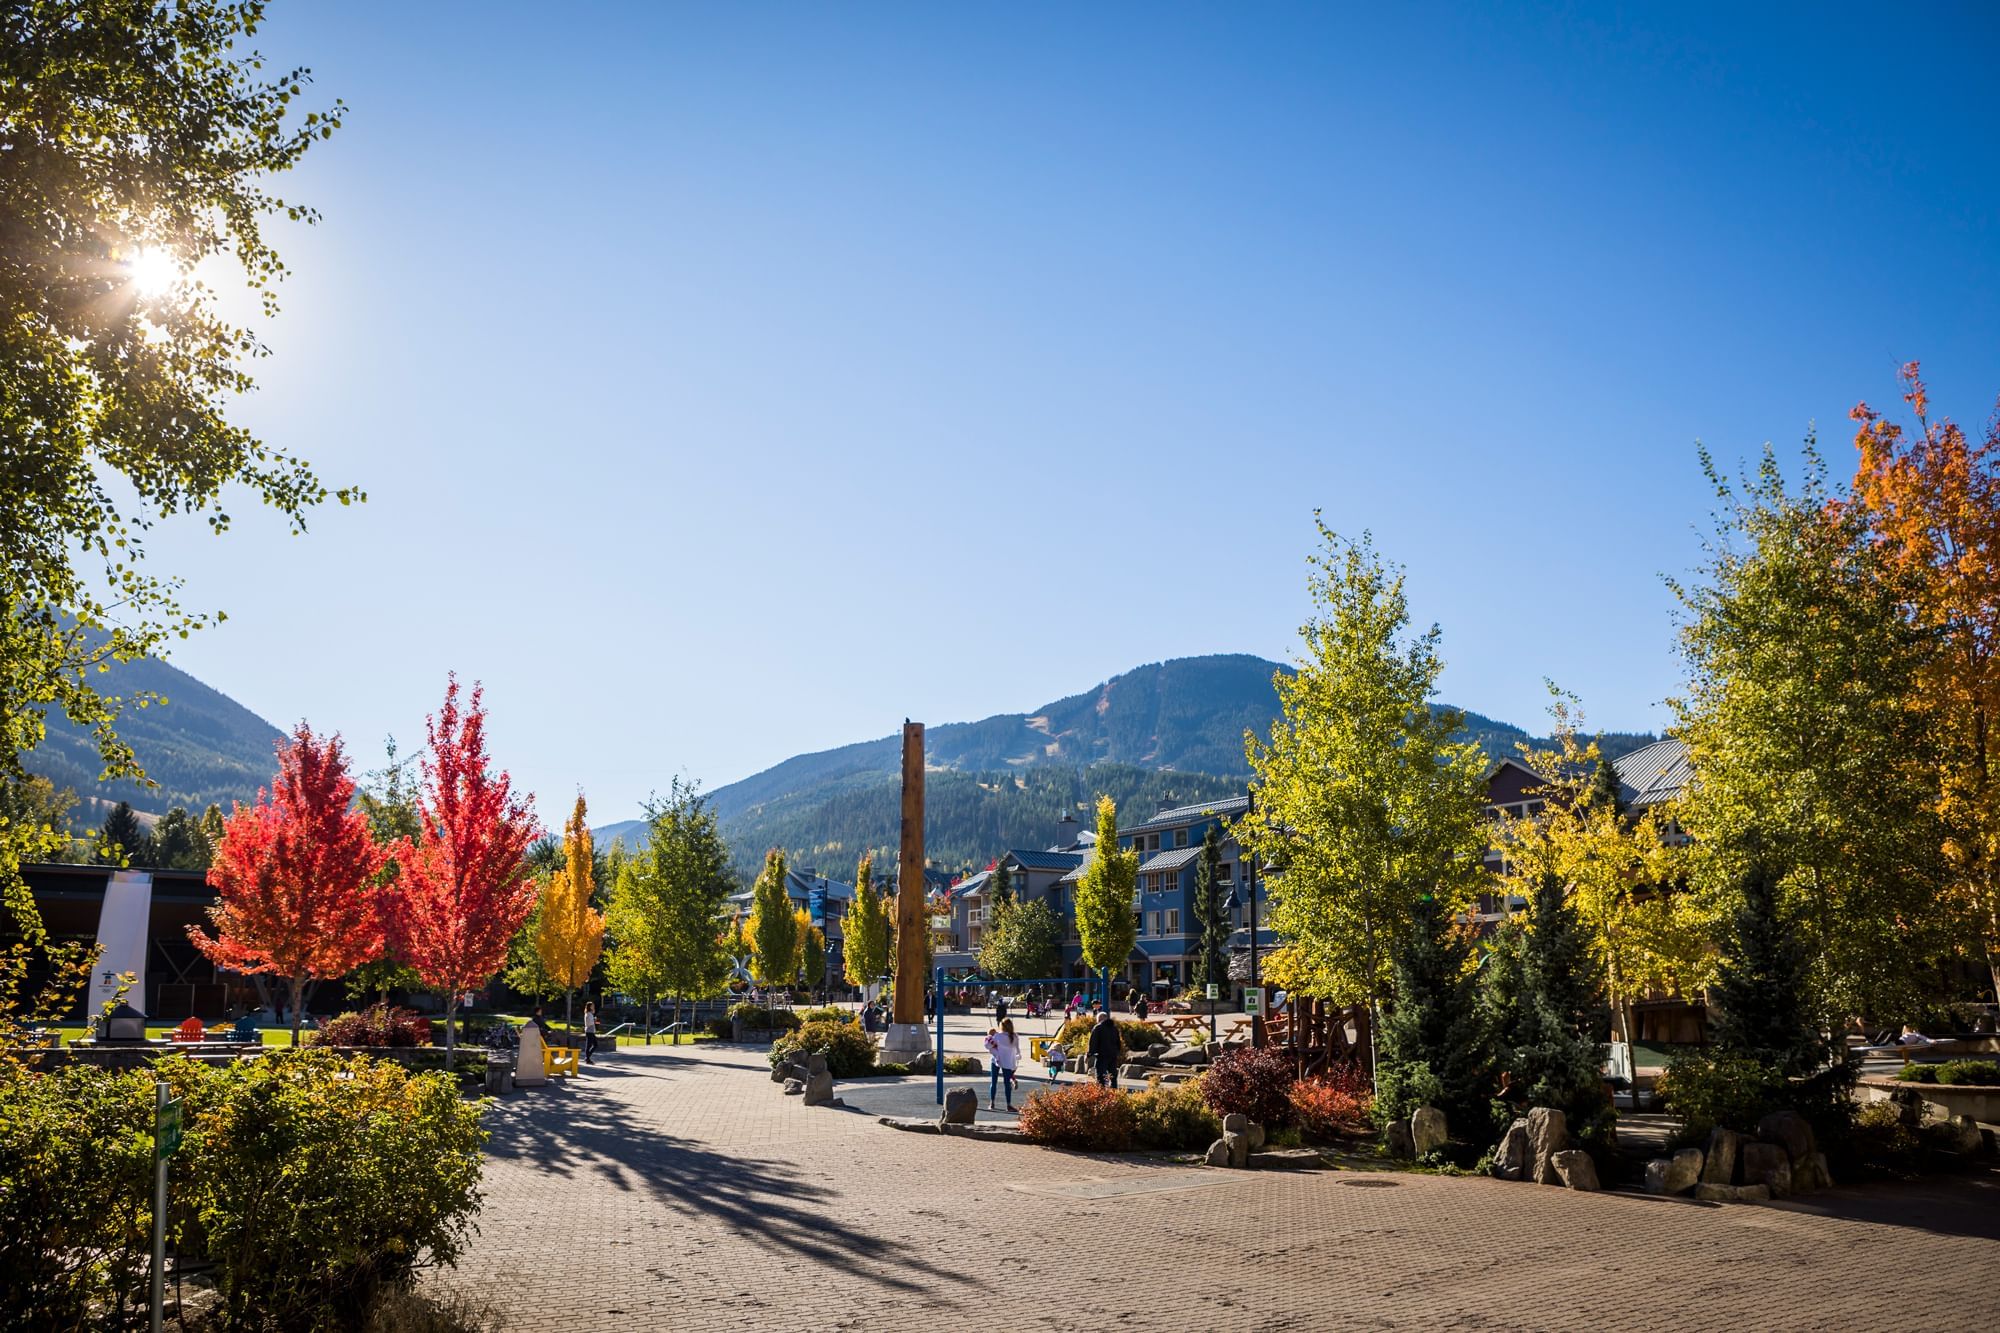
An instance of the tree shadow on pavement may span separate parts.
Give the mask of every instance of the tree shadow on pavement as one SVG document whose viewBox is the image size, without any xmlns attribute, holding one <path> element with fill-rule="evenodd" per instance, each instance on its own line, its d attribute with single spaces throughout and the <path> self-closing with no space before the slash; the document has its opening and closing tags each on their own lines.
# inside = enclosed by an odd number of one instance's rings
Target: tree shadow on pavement
<svg viewBox="0 0 2000 1333">
<path fill-rule="evenodd" d="M 837 1267 L 888 1288 L 940 1297 L 945 1284 L 975 1285 L 966 1276 L 927 1264 L 912 1247 L 846 1225 L 839 1215 L 835 1192 L 805 1180 L 791 1167 L 718 1152 L 700 1142 L 670 1134 L 614 1096 L 593 1093 L 588 1079 L 546 1085 L 521 1098 L 500 1102 L 486 1116 L 488 1157 L 532 1165 L 536 1170 L 602 1187 L 644 1192 L 661 1207 L 684 1217 L 714 1218 L 750 1242 L 771 1251 Z M 645 1077 L 636 1071 L 620 1071 L 620 1077 Z"/>
</svg>

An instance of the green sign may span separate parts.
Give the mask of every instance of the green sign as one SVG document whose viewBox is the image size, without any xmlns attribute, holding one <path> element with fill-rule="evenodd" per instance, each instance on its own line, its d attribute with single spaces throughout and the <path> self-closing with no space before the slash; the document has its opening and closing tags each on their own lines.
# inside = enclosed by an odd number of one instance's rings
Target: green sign
<svg viewBox="0 0 2000 1333">
<path fill-rule="evenodd" d="M 1246 1014 L 1254 1016 L 1263 1014 L 1264 1008 L 1263 1002 L 1264 998 L 1262 987 L 1252 987 L 1246 989 L 1244 996 L 1244 1010 Z"/>
<path fill-rule="evenodd" d="M 174 1099 L 157 1108 L 155 1142 L 155 1160 L 163 1160 L 175 1155 L 182 1141 L 182 1101 Z"/>
<path fill-rule="evenodd" d="M 1220 988 L 1217 982 L 1207 982 L 1205 999 L 1212 1001 L 1216 1000 L 1220 998 Z"/>
</svg>

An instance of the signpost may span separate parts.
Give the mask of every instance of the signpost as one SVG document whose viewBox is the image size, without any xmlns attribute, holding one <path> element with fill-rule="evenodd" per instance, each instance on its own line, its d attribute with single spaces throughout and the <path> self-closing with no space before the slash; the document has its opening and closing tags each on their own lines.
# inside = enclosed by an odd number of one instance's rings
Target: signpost
<svg viewBox="0 0 2000 1333">
<path fill-rule="evenodd" d="M 1245 989 L 1244 1000 L 1244 1010 L 1246 1014 L 1254 1018 L 1264 1014 L 1264 997 L 1262 986 L 1253 985 Z"/>
<path fill-rule="evenodd" d="M 170 1098 L 168 1085 L 159 1081 L 156 1085 L 156 1109 L 154 1154 L 155 1168 L 152 1239 L 150 1298 L 150 1327 L 153 1333 L 161 1333 L 163 1323 L 165 1218 L 167 1207 L 167 1187 L 168 1159 L 178 1151 L 182 1140 L 182 1102 Z"/>
<path fill-rule="evenodd" d="M 1208 981 L 1205 987 L 1205 996 L 1210 1011 L 1211 1027 L 1210 1039 L 1212 1044 L 1217 1041 L 1216 1006 L 1220 994 L 1219 984 L 1213 981 Z"/>
</svg>

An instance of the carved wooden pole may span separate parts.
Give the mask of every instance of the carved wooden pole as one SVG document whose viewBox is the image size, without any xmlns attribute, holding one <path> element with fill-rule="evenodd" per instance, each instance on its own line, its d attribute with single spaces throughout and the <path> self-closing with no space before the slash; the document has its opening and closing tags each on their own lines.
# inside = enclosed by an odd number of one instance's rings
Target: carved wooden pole
<svg viewBox="0 0 2000 1333">
<path fill-rule="evenodd" d="M 903 730 L 902 784 L 897 913 L 898 933 L 896 983 L 892 1018 L 898 1024 L 917 1025 L 920 1046 L 927 980 L 925 944 L 929 927 L 926 897 L 924 838 L 924 724 L 906 721 Z"/>
</svg>

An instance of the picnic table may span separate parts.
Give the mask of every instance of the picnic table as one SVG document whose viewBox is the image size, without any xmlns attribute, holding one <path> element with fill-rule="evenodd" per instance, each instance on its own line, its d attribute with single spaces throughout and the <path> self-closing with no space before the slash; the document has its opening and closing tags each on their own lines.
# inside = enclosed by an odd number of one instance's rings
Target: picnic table
<svg viewBox="0 0 2000 1333">
<path fill-rule="evenodd" d="M 1185 1038 L 1187 1034 L 1207 1031 L 1208 1021 L 1205 1015 L 1177 1015 L 1154 1023 L 1162 1033 L 1172 1039 L 1180 1040 Z"/>
</svg>

